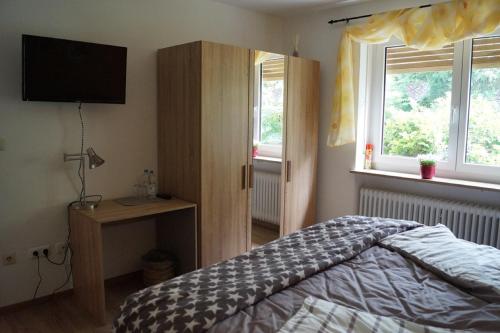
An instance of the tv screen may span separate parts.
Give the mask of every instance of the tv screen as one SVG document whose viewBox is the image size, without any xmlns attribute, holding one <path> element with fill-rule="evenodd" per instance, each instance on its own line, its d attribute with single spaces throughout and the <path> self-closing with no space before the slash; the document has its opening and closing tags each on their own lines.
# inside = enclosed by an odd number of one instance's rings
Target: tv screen
<svg viewBox="0 0 500 333">
<path fill-rule="evenodd" d="M 27 35 L 22 35 L 23 72 L 22 95 L 24 101 L 44 101 L 125 104 L 126 70 L 127 48 L 114 46 Z"/>
</svg>

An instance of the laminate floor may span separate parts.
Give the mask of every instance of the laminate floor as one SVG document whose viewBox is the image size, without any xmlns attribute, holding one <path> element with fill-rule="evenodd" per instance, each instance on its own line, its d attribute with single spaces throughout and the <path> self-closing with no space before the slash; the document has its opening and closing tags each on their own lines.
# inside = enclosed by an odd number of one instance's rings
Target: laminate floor
<svg viewBox="0 0 500 333">
<path fill-rule="evenodd" d="M 140 275 L 135 273 L 125 278 L 119 278 L 111 283 L 106 283 L 106 308 L 107 312 L 106 325 L 102 326 L 98 326 L 87 313 L 81 310 L 77 305 L 71 292 L 65 293 L 28 305 L 24 305 L 18 309 L 1 310 L 0 315 L 0 333 L 69 333 L 73 332 L 84 333 L 101 333 L 110 332 L 113 319 L 119 314 L 119 308 L 126 296 L 140 289 L 144 288 L 140 279 Z M 275 229 L 270 228 L 254 223 L 252 226 L 252 247 L 256 247 L 267 243 L 275 239 L 279 238 L 279 231 Z"/>
<path fill-rule="evenodd" d="M 267 243 L 278 238 L 279 238 L 279 231 L 276 229 L 269 228 L 256 223 L 252 223 L 252 248 L 254 248 Z"/>
<path fill-rule="evenodd" d="M 103 326 L 99 326 L 94 323 L 90 316 L 76 306 L 72 293 L 67 293 L 50 298 L 39 303 L 23 306 L 19 309 L 6 310 L 0 313 L 0 332 L 5 333 L 51 333 L 90 332 L 102 333 L 111 331 L 111 324 L 113 320 L 119 313 L 119 308 L 126 296 L 144 287 L 141 282 L 135 275 L 134 278 L 129 278 L 106 286 L 107 324 Z"/>
</svg>

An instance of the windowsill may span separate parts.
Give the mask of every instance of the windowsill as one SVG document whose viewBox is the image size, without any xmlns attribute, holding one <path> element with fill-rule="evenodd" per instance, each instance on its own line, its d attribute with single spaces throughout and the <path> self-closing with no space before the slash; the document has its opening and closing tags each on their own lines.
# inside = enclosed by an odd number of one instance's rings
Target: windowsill
<svg viewBox="0 0 500 333">
<path fill-rule="evenodd" d="M 456 179 L 435 177 L 431 180 L 427 179 L 423 179 L 419 176 L 421 175 L 404 173 L 384 171 L 380 170 L 368 169 L 354 169 L 349 172 L 355 174 L 359 174 L 366 175 L 387 177 L 392 178 L 426 183 L 447 185 L 464 187 L 467 188 L 491 191 L 496 191 L 500 192 L 500 184 L 482 182 L 470 181 Z"/>
<path fill-rule="evenodd" d="M 281 163 L 281 158 L 270 157 L 262 156 L 257 156 L 252 158 L 254 159 L 254 160 L 270 162 Z"/>
</svg>

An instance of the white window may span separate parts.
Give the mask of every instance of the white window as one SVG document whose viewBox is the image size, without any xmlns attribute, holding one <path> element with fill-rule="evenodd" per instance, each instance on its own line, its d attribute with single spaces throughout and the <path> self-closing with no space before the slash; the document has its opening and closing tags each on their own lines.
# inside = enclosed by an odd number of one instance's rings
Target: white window
<svg viewBox="0 0 500 333">
<path fill-rule="evenodd" d="M 284 57 L 277 54 L 276 56 L 256 66 L 256 77 L 255 96 L 254 129 L 254 140 L 258 142 L 258 155 L 268 157 L 281 158 L 282 152 L 283 121 L 284 93 Z"/>
<path fill-rule="evenodd" d="M 500 181 L 500 34 L 494 35 L 455 43 L 438 50 L 422 51 L 403 46 L 395 42 L 369 47 L 367 55 L 369 72 L 366 88 L 367 99 L 365 108 L 367 112 L 365 128 L 365 142 L 374 144 L 373 159 L 374 168 L 382 170 L 415 173 L 418 169 L 417 156 L 422 155 L 432 155 L 438 160 L 437 169 L 437 176 L 484 181 Z"/>
</svg>

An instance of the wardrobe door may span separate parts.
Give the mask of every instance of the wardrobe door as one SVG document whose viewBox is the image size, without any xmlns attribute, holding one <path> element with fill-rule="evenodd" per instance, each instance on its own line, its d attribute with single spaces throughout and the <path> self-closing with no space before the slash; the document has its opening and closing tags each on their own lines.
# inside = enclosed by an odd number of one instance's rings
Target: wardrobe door
<svg viewBox="0 0 500 333">
<path fill-rule="evenodd" d="M 200 141 L 201 73 L 201 41 L 165 48 L 158 51 L 158 180 L 159 192 L 172 194 L 179 198 L 200 204 Z"/>
<path fill-rule="evenodd" d="M 247 239 L 247 206 L 248 192 L 247 165 L 248 141 L 249 65 L 250 50 L 246 49 L 202 41 L 202 70 L 201 157 L 201 250 L 202 266 L 206 266 L 245 252 Z"/>
<path fill-rule="evenodd" d="M 319 94 L 319 62 L 295 57 L 288 57 L 286 111 L 285 119 L 286 123 L 285 138 L 286 136 L 284 164 L 285 178 L 284 212 L 282 233 L 287 234 L 315 223 L 317 154 L 318 134 Z"/>
</svg>

